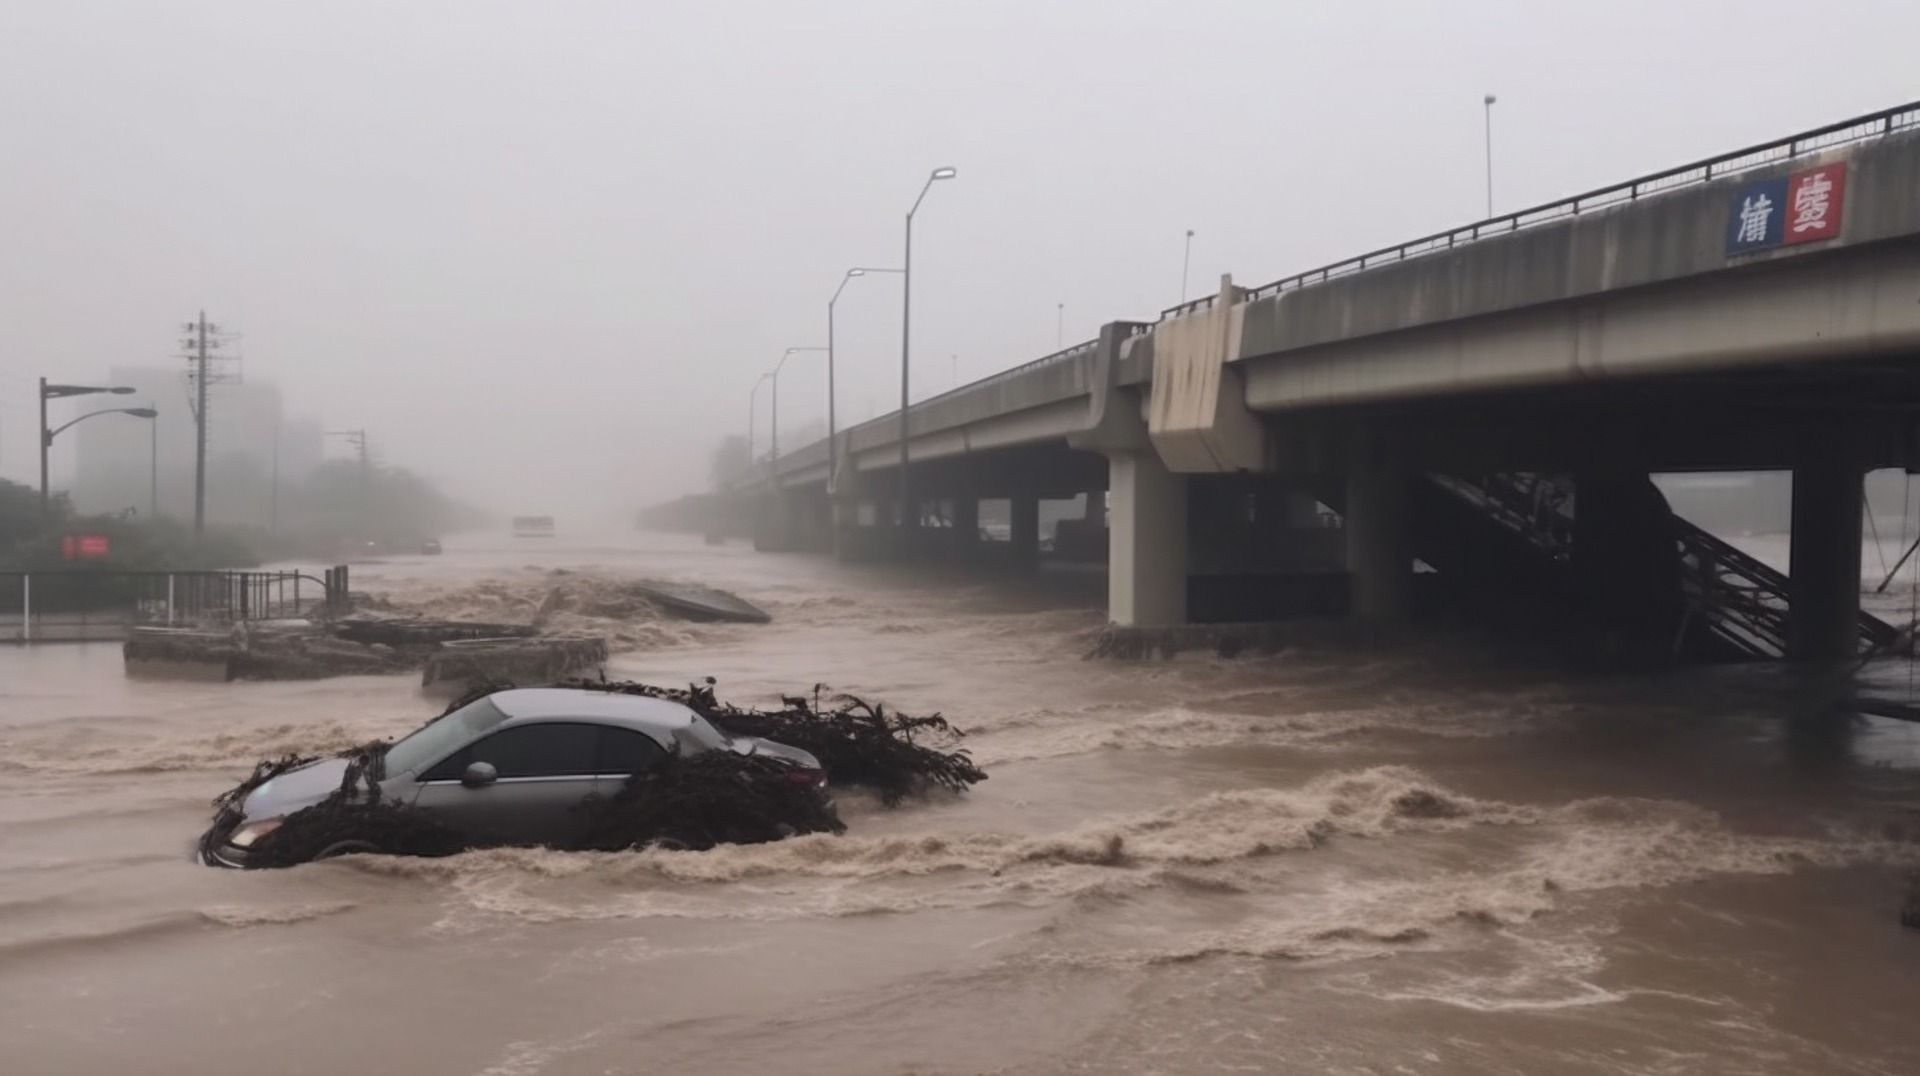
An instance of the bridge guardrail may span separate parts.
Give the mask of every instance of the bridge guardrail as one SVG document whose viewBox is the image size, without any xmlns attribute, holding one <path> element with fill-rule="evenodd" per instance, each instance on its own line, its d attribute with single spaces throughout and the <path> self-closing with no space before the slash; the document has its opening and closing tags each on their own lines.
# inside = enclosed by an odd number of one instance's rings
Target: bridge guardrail
<svg viewBox="0 0 1920 1076">
<path fill-rule="evenodd" d="M 1245 294 L 1249 301 L 1497 236 L 1682 187 L 1698 184 L 1836 146 L 1920 129 L 1920 101 L 1828 125 L 1554 201 L 1545 203 L 1372 251 L 1255 287 Z M 1163 310 L 1161 320 L 1210 309 L 1218 297 L 1209 295 Z"/>
<path fill-rule="evenodd" d="M 1264 284 L 1244 293 L 1249 301 L 1487 239 L 1686 186 L 1698 184 L 1836 146 L 1920 129 L 1920 101 L 1846 120 L 1550 202 L 1379 249 Z M 1025 375 L 1097 346 L 1097 339 L 1077 344 L 909 405 L 908 414 L 952 396 Z M 1219 297 L 1208 295 L 1162 310 L 1160 321 L 1212 308 Z M 897 411 L 846 428 L 838 436 L 851 437 L 855 432 L 900 422 Z M 768 479 L 776 479 L 783 467 L 770 457 L 760 460 Z M 1137 324 L 1134 334 L 1151 331 L 1152 324 Z"/>
</svg>

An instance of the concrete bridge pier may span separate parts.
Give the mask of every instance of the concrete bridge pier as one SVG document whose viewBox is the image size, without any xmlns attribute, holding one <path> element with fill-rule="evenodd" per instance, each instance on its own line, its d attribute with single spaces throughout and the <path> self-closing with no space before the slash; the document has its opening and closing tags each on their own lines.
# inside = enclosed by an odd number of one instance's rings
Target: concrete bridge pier
<svg viewBox="0 0 1920 1076">
<path fill-rule="evenodd" d="M 843 472 L 836 480 L 832 499 L 832 553 L 841 561 L 874 561 L 893 555 L 894 528 L 891 524 L 892 513 L 871 476 Z"/>
<path fill-rule="evenodd" d="M 1572 562 L 1576 598 L 1591 634 L 1586 647 L 1596 655 L 1637 664 L 1661 664 L 1674 659 L 1685 621 L 1685 602 L 1677 539 L 1667 501 L 1653 484 L 1645 466 L 1616 464 L 1588 465 L 1575 472 Z"/>
<path fill-rule="evenodd" d="M 955 555 L 964 560 L 972 560 L 978 556 L 980 537 L 979 498 L 970 492 L 963 492 L 952 497 L 949 515 Z"/>
<path fill-rule="evenodd" d="M 759 496 L 753 512 L 753 540 L 756 551 L 777 552 L 805 551 L 825 552 L 833 547 L 830 501 L 820 492 L 800 490 L 776 490 Z"/>
<path fill-rule="evenodd" d="M 1861 580 L 1861 554 L 1864 469 L 1842 435 L 1804 448 L 1792 473 L 1788 642 L 1788 659 L 1803 661 L 1834 661 L 1855 657 L 1858 648 Z"/>
<path fill-rule="evenodd" d="M 1404 625 L 1411 616 L 1413 543 L 1410 507 L 1412 474 L 1406 465 L 1404 447 L 1388 434 L 1370 434 L 1357 438 L 1347 465 L 1344 519 L 1348 570 L 1351 578 L 1351 616 L 1362 623 L 1389 628 Z"/>
<path fill-rule="evenodd" d="M 1039 561 L 1039 496 L 1034 492 L 1016 492 L 1010 496 L 1010 551 L 1014 566 L 1023 569 L 1035 567 Z"/>
<path fill-rule="evenodd" d="M 1188 514 L 1187 475 L 1173 473 L 1149 446 L 1139 452 L 1110 452 L 1108 606 L 1111 623 L 1126 627 L 1162 627 L 1187 623 Z"/>
</svg>

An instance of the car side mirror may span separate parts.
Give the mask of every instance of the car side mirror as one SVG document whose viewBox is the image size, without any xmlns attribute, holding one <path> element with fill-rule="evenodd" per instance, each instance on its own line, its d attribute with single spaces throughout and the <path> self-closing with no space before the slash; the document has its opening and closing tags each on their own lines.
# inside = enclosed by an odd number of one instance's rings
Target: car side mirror
<svg viewBox="0 0 1920 1076">
<path fill-rule="evenodd" d="M 494 765 L 483 761 L 477 761 L 470 764 L 463 773 L 461 783 L 468 788 L 481 788 L 493 784 L 497 779 L 498 774 Z"/>
</svg>

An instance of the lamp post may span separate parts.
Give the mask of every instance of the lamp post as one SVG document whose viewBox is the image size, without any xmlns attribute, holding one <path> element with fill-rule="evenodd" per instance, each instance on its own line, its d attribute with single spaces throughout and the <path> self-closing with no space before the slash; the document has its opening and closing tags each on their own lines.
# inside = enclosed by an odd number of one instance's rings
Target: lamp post
<svg viewBox="0 0 1920 1076">
<path fill-rule="evenodd" d="M 829 349 L 822 347 L 788 347 L 783 353 L 770 375 L 772 379 L 771 434 L 770 466 L 777 466 L 778 448 L 778 380 L 779 374 L 788 358 L 793 354 L 807 352 L 824 352 Z"/>
<path fill-rule="evenodd" d="M 912 511 L 908 465 L 909 461 L 908 424 L 910 362 L 910 323 L 912 244 L 912 227 L 914 216 L 934 182 L 956 178 L 957 168 L 946 166 L 932 170 L 905 218 L 905 244 L 902 274 L 903 284 L 901 375 L 899 424 L 899 522 L 904 550 L 907 528 L 917 526 L 917 512 Z"/>
<path fill-rule="evenodd" d="M 754 427 L 757 414 L 757 393 L 761 385 L 771 379 L 772 375 L 770 372 L 761 375 L 754 385 L 750 393 L 749 420 L 747 435 L 748 459 L 747 464 L 749 475 L 755 463 L 753 448 Z"/>
<path fill-rule="evenodd" d="M 874 273 L 900 274 L 904 271 L 899 269 L 870 267 L 854 267 L 846 271 L 828 304 L 827 347 L 828 385 L 828 431 L 829 453 L 828 492 L 832 494 L 837 475 L 837 412 L 835 349 L 835 308 L 837 301 L 848 282 L 852 279 Z"/>
<path fill-rule="evenodd" d="M 1191 243 L 1196 233 L 1193 229 L 1186 229 L 1183 253 L 1183 261 L 1180 296 L 1182 305 L 1186 302 L 1188 291 L 1188 272 L 1190 264 Z"/>
<path fill-rule="evenodd" d="M 83 415 L 55 429 L 48 429 L 47 400 L 99 393 L 126 395 L 135 391 L 132 387 L 117 386 L 113 387 L 49 384 L 45 377 L 40 377 L 39 382 L 40 461 L 40 498 L 43 517 L 51 515 L 48 470 L 49 449 L 56 434 L 82 420 L 97 414 L 114 413 L 128 413 L 140 417 L 153 418 L 155 414 L 151 409 L 107 409 Z"/>
<path fill-rule="evenodd" d="M 154 418 L 150 423 L 150 492 L 149 521 L 157 519 L 157 409 Z M 154 410 L 151 399 L 148 403 L 148 410 Z"/>
<path fill-rule="evenodd" d="M 1486 218 L 1491 219 L 1493 215 L 1493 181 L 1491 147 L 1491 110 L 1497 99 L 1493 93 L 1484 94 L 1483 102 L 1485 122 L 1486 188 Z"/>
</svg>

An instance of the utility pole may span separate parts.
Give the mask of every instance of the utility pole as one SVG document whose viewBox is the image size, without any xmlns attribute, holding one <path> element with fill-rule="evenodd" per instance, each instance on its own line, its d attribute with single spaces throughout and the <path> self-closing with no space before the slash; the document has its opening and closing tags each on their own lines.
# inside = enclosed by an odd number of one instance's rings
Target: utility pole
<svg viewBox="0 0 1920 1076">
<path fill-rule="evenodd" d="M 364 428 L 350 430 L 328 431 L 327 435 L 340 437 L 356 450 L 360 472 L 360 523 L 364 528 L 370 521 L 371 463 L 370 459 L 367 432 Z M 370 536 L 362 535 L 363 540 Z"/>
<path fill-rule="evenodd" d="M 222 345 L 219 326 L 208 322 L 203 309 L 195 321 L 184 325 L 188 336 L 182 342 L 189 365 L 189 406 L 195 422 L 194 532 L 197 538 L 204 533 L 206 509 L 206 463 L 209 440 L 209 390 L 212 383 L 223 378 L 212 366 L 221 357 L 214 354 Z"/>
<path fill-rule="evenodd" d="M 203 309 L 197 319 L 197 345 L 195 350 L 193 379 L 195 383 L 194 413 L 196 421 L 195 490 L 194 532 L 197 538 L 203 534 L 205 519 L 205 493 L 209 382 L 208 358 L 209 354 L 207 321 Z"/>
<path fill-rule="evenodd" d="M 279 467 L 282 436 L 282 417 L 276 413 L 273 444 L 270 500 L 269 535 L 277 535 L 277 512 L 280 471 Z"/>
</svg>

